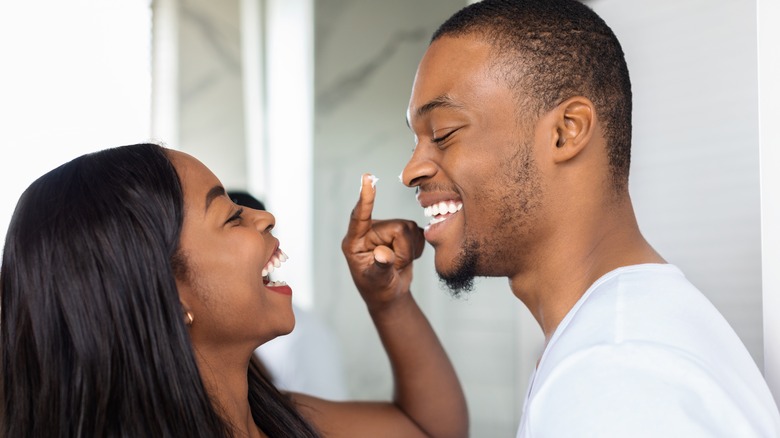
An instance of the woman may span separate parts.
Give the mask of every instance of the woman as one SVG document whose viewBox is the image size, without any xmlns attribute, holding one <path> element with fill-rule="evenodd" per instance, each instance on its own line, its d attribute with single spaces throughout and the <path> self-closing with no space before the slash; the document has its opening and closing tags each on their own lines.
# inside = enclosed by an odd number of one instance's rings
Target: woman
<svg viewBox="0 0 780 438">
<path fill-rule="evenodd" d="M 104 436 L 153 437 L 466 436 L 466 409 L 462 391 L 444 351 L 408 291 L 411 275 L 409 261 L 420 255 L 423 243 L 415 226 L 383 229 L 369 220 L 374 194 L 370 179 L 364 177 L 360 200 L 353 214 L 344 248 L 350 257 L 368 262 L 366 273 L 381 272 L 383 278 L 359 288 L 391 360 L 397 385 L 394 402 L 332 402 L 299 394 L 281 394 L 262 375 L 251 358 L 256 346 L 292 330 L 291 288 L 285 282 L 269 282 L 268 275 L 287 259 L 271 232 L 275 219 L 270 213 L 237 206 L 228 197 L 218 179 L 201 162 L 186 154 L 149 143 L 114 148 L 82 156 L 53 170 L 36 180 L 21 196 L 7 234 L 0 274 L 0 331 L 2 378 L 2 437 Z"/>
</svg>

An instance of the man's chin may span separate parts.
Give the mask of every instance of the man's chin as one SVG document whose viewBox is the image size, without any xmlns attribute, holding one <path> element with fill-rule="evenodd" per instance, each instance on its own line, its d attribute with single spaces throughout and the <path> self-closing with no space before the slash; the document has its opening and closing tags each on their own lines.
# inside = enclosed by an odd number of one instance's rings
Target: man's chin
<svg viewBox="0 0 780 438">
<path fill-rule="evenodd" d="M 457 255 L 446 257 L 444 253 L 437 249 L 435 260 L 435 267 L 441 283 L 449 290 L 452 296 L 457 297 L 461 296 L 465 292 L 471 292 L 474 287 L 474 280 L 477 275 L 477 257 L 479 245 L 475 241 L 467 240 L 462 249 Z"/>
<path fill-rule="evenodd" d="M 443 275 L 439 272 L 439 279 L 443 286 L 447 288 L 452 296 L 457 298 L 460 297 L 466 293 L 472 292 L 474 288 L 474 277 L 463 277 L 456 275 Z"/>
</svg>

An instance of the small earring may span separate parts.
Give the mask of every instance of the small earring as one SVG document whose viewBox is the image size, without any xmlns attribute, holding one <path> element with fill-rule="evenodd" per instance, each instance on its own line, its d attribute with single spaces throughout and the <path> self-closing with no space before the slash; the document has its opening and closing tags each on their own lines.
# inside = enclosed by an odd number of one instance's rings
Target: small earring
<svg viewBox="0 0 780 438">
<path fill-rule="evenodd" d="M 186 322 L 185 322 L 187 326 L 192 326 L 194 319 L 192 312 L 188 311 L 185 314 L 186 318 Z"/>
</svg>

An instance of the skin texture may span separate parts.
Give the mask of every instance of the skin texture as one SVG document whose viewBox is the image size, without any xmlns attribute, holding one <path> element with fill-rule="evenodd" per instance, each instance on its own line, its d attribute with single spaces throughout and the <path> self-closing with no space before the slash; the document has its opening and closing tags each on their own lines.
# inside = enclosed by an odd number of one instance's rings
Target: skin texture
<svg viewBox="0 0 780 438">
<path fill-rule="evenodd" d="M 516 120 L 515 101 L 504 87 L 496 87 L 487 66 L 489 55 L 486 44 L 469 51 L 472 56 L 453 56 L 447 51 L 437 50 L 440 44 L 434 44 L 423 59 L 413 90 L 413 95 L 408 114 L 409 124 L 415 134 L 416 147 L 412 158 L 403 173 L 404 184 L 419 188 L 418 198 L 423 206 L 446 199 L 460 200 L 468 207 L 455 214 L 445 222 L 428 227 L 426 237 L 436 250 L 435 259 L 436 269 L 443 277 L 454 276 L 471 259 L 471 275 L 507 275 L 520 254 L 516 249 L 501 242 L 514 241 L 526 248 L 531 235 L 540 233 L 535 218 L 542 214 L 540 202 L 541 183 L 536 158 L 530 149 L 530 139 Z M 425 109 L 438 102 L 443 102 L 429 111 Z"/>
<path fill-rule="evenodd" d="M 170 151 L 169 156 L 180 177 L 184 194 L 185 210 L 180 244 L 189 271 L 185 280 L 176 280 L 182 304 L 193 316 L 190 332 L 200 371 L 206 388 L 224 411 L 230 422 L 247 436 L 261 436 L 253 421 L 247 399 L 248 388 L 246 376 L 249 358 L 256 347 L 274 337 L 288 333 L 293 329 L 294 321 L 290 296 L 274 292 L 263 285 L 261 271 L 279 244 L 270 232 L 276 221 L 269 212 L 244 208 L 240 218 L 235 215 L 241 209 L 229 199 L 216 176 L 198 160 L 182 152 Z M 206 209 L 208 193 L 215 188 L 219 190 Z"/>
<path fill-rule="evenodd" d="M 632 264 L 665 262 L 640 235 L 627 189 L 616 192 L 611 183 L 605 142 L 597 110 L 588 98 L 576 95 L 540 115 L 530 113 L 518 103 L 534 96 L 519 95 L 502 80 L 489 44 L 472 34 L 457 37 L 443 36 L 432 43 L 420 63 L 414 83 L 407 115 L 416 142 L 415 150 L 402 174 L 404 184 L 416 188 L 422 208 L 440 200 L 453 199 L 463 203 L 463 208 L 445 221 L 428 227 L 424 237 L 436 249 L 435 268 L 444 278 L 462 270 L 462 259 L 476 260 L 470 275 L 508 277 L 513 294 L 523 301 L 539 323 L 547 339 L 573 305 L 597 278 L 618 267 Z"/>
<path fill-rule="evenodd" d="M 348 230 L 342 245 L 353 279 L 364 300 L 390 360 L 394 376 L 394 396 L 392 402 L 329 402 L 298 394 L 293 395 L 301 405 L 301 411 L 316 424 L 326 436 L 372 437 L 468 437 L 468 416 L 465 398 L 453 367 L 432 328 L 414 300 L 409 288 L 412 278 L 412 261 L 422 254 L 424 243 L 421 229 L 412 221 L 374 221 L 371 216 L 376 194 L 370 175 L 364 173 L 358 202 L 351 214 Z"/>
<path fill-rule="evenodd" d="M 239 217 L 240 208 L 229 199 L 216 176 L 198 160 L 182 152 L 170 151 L 169 156 L 180 178 L 184 194 L 184 221 L 180 244 L 188 272 L 177 284 L 183 308 L 194 316 L 189 328 L 203 384 L 226 418 L 235 427 L 237 436 L 258 437 L 263 435 L 254 425 L 248 403 L 247 370 L 252 353 L 260 344 L 293 330 L 294 320 L 290 295 L 278 292 L 264 285 L 261 272 L 280 244 L 271 232 L 276 220 L 269 212 L 244 207 Z M 362 272 L 355 279 L 391 361 L 396 385 L 395 398 L 390 402 L 332 402 L 301 394 L 291 394 L 301 412 L 325 437 L 462 437 L 467 435 L 468 423 L 464 396 L 454 371 L 435 334 L 409 292 L 412 275 L 412 260 L 420 256 L 424 245 L 421 230 L 411 221 L 392 221 L 383 225 L 371 221 L 375 190 L 366 176 L 350 223 L 348 244 L 343 248 L 352 266 Z"/>
</svg>

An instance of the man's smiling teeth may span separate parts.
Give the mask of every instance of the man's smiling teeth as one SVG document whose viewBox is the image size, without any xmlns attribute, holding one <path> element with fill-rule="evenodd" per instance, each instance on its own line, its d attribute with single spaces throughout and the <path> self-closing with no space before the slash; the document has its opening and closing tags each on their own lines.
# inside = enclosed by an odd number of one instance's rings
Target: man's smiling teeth
<svg viewBox="0 0 780 438">
<path fill-rule="evenodd" d="M 464 205 L 460 202 L 448 201 L 443 201 L 424 208 L 424 215 L 427 217 L 432 217 L 430 224 L 435 224 L 444 221 L 449 217 L 445 215 L 456 213 L 461 210 Z"/>
<path fill-rule="evenodd" d="M 289 257 L 280 249 L 278 247 L 262 271 L 262 276 L 265 277 L 272 273 L 276 268 L 280 267 L 283 262 L 287 261 Z"/>
</svg>

